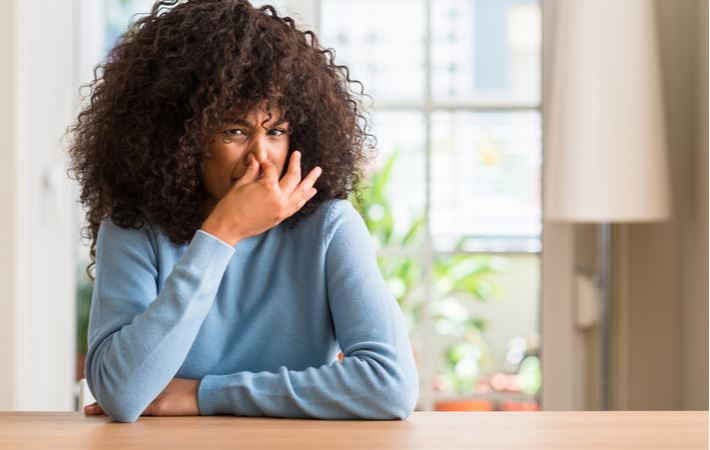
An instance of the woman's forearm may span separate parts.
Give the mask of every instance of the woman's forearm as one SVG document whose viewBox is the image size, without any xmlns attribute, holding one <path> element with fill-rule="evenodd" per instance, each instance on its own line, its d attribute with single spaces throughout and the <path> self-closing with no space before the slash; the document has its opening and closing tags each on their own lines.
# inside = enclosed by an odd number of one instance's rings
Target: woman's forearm
<svg viewBox="0 0 710 450">
<path fill-rule="evenodd" d="M 243 416 L 259 416 L 331 419 L 397 420 L 407 418 L 414 409 L 418 398 L 418 377 L 404 323 L 395 316 L 399 313 L 394 305 L 389 316 L 397 322 L 396 328 L 391 331 L 398 335 L 393 345 L 377 341 L 361 342 L 346 349 L 346 355 L 342 362 L 335 361 L 330 364 L 298 371 L 282 366 L 275 372 L 242 372 L 226 375 L 208 375 L 202 379 L 198 392 L 201 415 L 228 414 Z"/>
<path fill-rule="evenodd" d="M 146 262 L 139 259 L 139 252 L 131 252 L 130 245 L 122 259 L 108 253 L 97 261 L 97 277 L 90 321 L 86 376 L 92 392 L 106 413 L 119 422 L 134 422 L 141 413 L 171 381 L 182 364 L 212 304 L 225 269 L 233 253 L 233 249 L 207 233 L 198 232 L 180 261 L 176 264 L 157 297 L 146 298 L 155 287 L 149 277 L 138 277 Z M 131 278 L 121 279 L 123 274 Z"/>
</svg>

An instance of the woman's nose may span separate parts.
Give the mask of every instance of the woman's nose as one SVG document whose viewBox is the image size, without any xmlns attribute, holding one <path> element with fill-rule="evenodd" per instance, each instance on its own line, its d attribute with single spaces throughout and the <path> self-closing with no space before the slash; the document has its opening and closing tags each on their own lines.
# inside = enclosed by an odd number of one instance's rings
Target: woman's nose
<svg viewBox="0 0 710 450">
<path fill-rule="evenodd" d="M 263 161 L 267 157 L 268 153 L 268 149 L 266 139 L 262 138 L 262 137 L 258 135 L 254 137 L 250 150 L 250 153 L 253 153 L 255 158 L 259 161 Z"/>
</svg>

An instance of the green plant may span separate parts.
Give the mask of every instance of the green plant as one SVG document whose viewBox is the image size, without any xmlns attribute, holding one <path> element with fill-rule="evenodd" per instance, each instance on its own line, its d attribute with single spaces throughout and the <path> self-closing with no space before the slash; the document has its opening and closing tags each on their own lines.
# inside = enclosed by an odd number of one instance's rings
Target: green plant
<svg viewBox="0 0 710 450">
<path fill-rule="evenodd" d="M 452 390 L 460 394 L 468 393 L 475 389 L 482 369 L 492 369 L 492 360 L 488 343 L 485 336 L 486 322 L 472 313 L 471 306 L 476 302 L 486 301 L 499 297 L 503 290 L 493 277 L 501 271 L 494 263 L 493 258 L 487 255 L 453 255 L 437 259 L 433 266 L 435 282 L 434 286 L 435 294 L 432 304 L 432 313 L 437 331 L 441 335 L 454 337 L 454 342 L 445 348 L 443 372 L 438 379 L 441 390 Z"/>
<path fill-rule="evenodd" d="M 448 384 L 461 393 L 468 391 L 476 385 L 481 366 L 490 363 L 489 349 L 484 336 L 485 326 L 483 319 L 473 316 L 465 304 L 474 301 L 485 301 L 498 296 L 503 290 L 491 276 L 498 271 L 488 255 L 456 255 L 436 258 L 433 262 L 434 298 L 431 311 L 439 334 L 454 336 L 458 341 L 444 349 L 444 376 Z M 386 256 L 378 255 L 377 260 L 383 276 L 403 311 L 410 334 L 417 329 L 421 321 L 422 305 L 422 260 L 415 252 L 422 247 L 425 220 L 423 214 L 415 218 L 400 237 L 395 234 L 395 221 L 386 190 L 401 150 L 395 149 L 380 169 L 371 171 L 358 196 L 351 196 L 351 200 L 362 216 L 370 233 L 381 248 L 399 248 L 405 256 Z M 455 248 L 460 250 L 466 237 L 461 237 Z"/>
<path fill-rule="evenodd" d="M 386 194 L 386 188 L 391 178 L 392 171 L 400 151 L 395 149 L 381 169 L 371 171 L 363 187 L 358 191 L 358 195 L 351 195 L 350 200 L 363 218 L 370 234 L 377 242 L 380 247 L 390 247 L 402 249 L 416 250 L 421 246 L 423 239 L 422 233 L 424 222 L 423 214 L 413 220 L 403 235 L 399 236 L 395 235 L 395 222 L 389 200 Z M 413 332 L 421 318 L 421 296 L 418 291 L 421 285 L 422 265 L 417 257 L 408 255 L 400 256 L 377 255 L 377 261 L 382 275 L 403 311 L 409 332 Z"/>
<path fill-rule="evenodd" d="M 86 266 L 85 261 L 80 261 L 78 265 L 78 274 L 77 278 L 78 282 L 76 294 L 77 316 L 76 329 L 77 337 L 77 351 L 79 355 L 86 355 L 88 348 L 88 326 L 92 292 L 92 287 L 84 270 Z"/>
</svg>

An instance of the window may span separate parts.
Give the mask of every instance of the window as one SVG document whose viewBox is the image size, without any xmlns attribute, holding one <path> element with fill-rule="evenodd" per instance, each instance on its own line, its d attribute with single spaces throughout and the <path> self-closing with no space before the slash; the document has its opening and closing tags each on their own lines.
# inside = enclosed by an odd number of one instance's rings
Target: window
<svg viewBox="0 0 710 450">
<path fill-rule="evenodd" d="M 541 239 L 541 7 L 537 0 L 320 0 L 320 36 L 323 44 L 336 50 L 336 62 L 348 65 L 353 79 L 361 80 L 372 99 L 373 134 L 378 138 L 379 157 L 371 169 L 371 190 L 361 211 L 377 244 L 381 270 L 407 318 L 422 382 L 419 410 L 446 409 L 502 410 L 538 409 L 541 378 L 539 358 L 539 326 Z"/>
</svg>

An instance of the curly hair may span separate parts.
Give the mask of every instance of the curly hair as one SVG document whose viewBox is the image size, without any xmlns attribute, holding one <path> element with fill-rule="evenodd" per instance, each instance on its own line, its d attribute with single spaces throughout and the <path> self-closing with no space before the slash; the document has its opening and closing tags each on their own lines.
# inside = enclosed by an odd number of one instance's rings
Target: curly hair
<svg viewBox="0 0 710 450">
<path fill-rule="evenodd" d="M 248 0 L 157 0 L 150 13 L 133 23 L 95 70 L 88 102 L 69 131 L 72 135 L 69 173 L 81 186 L 80 198 L 88 224 L 82 231 L 82 237 L 91 240 L 88 276 L 96 260 L 96 241 L 101 220 L 109 218 L 120 227 L 141 228 L 146 222 L 160 227 L 173 243 L 188 243 L 202 222 L 200 206 L 207 195 L 201 173 L 202 150 L 229 115 L 247 112 L 263 102 L 280 107 L 290 124 L 290 148 L 301 150 L 303 174 L 318 164 L 324 170 L 315 185 L 319 192 L 302 209 L 284 221 L 288 230 L 328 199 L 345 198 L 358 191 L 371 150 L 375 150 L 376 139 L 368 132 L 369 124 L 361 99 L 365 95 L 361 82 L 351 79 L 347 66 L 335 64 L 335 50 L 322 48 L 313 32 L 298 30 L 292 17 L 280 16 L 272 6 L 253 7 Z"/>
</svg>

